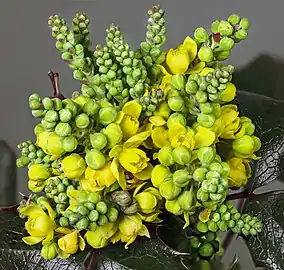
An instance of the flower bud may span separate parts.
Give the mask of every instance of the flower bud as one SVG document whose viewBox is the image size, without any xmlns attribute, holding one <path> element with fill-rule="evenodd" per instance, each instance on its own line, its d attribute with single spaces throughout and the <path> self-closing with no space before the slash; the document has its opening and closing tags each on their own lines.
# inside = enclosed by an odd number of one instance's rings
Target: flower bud
<svg viewBox="0 0 284 270">
<path fill-rule="evenodd" d="M 234 151 L 241 154 L 242 155 L 249 155 L 253 153 L 254 151 L 254 140 L 251 136 L 245 135 L 244 136 L 240 138 L 233 141 L 232 146 L 233 151 Z"/>
<path fill-rule="evenodd" d="M 216 54 L 216 59 L 219 61 L 223 61 L 227 59 L 228 59 L 229 55 L 230 57 L 231 51 L 221 51 Z"/>
<path fill-rule="evenodd" d="M 240 40 L 243 40 L 247 38 L 248 34 L 248 33 L 245 29 L 241 29 L 239 30 L 235 33 L 235 37 Z"/>
<path fill-rule="evenodd" d="M 113 122 L 114 122 L 117 117 L 117 112 L 115 108 L 113 107 L 104 107 L 99 110 L 99 121 L 101 124 L 106 126 L 107 125 Z"/>
<path fill-rule="evenodd" d="M 202 164 L 207 165 L 209 165 L 214 159 L 216 154 L 214 149 L 211 147 L 203 147 L 199 149 L 198 148 L 197 156 L 198 154 L 198 158 Z"/>
<path fill-rule="evenodd" d="M 93 100 L 92 100 L 88 101 L 88 102 L 84 104 L 83 111 L 89 116 L 95 116 L 99 111 L 100 107 L 98 103 Z"/>
<path fill-rule="evenodd" d="M 189 173 L 185 170 L 180 169 L 180 170 L 175 171 L 173 174 L 173 182 L 176 186 L 181 188 L 187 186 L 189 183 L 191 179 L 190 178 Z"/>
<path fill-rule="evenodd" d="M 159 188 L 160 185 L 170 176 L 171 172 L 168 168 L 160 164 L 159 164 L 155 166 L 152 171 L 151 181 L 154 187 Z"/>
<path fill-rule="evenodd" d="M 215 122 L 215 116 L 212 114 L 206 114 L 202 113 L 198 115 L 197 122 L 204 127 L 205 127 L 209 128 L 213 126 Z"/>
<path fill-rule="evenodd" d="M 241 18 L 240 17 L 239 15 L 235 14 L 231 14 L 228 19 L 228 22 L 232 24 L 233 25 L 235 25 L 239 23 Z"/>
<path fill-rule="evenodd" d="M 192 95 L 190 94 L 195 94 L 198 90 L 198 85 L 196 81 L 195 80 L 191 80 L 189 79 L 186 84 L 185 86 L 185 90 L 187 94 Z"/>
<path fill-rule="evenodd" d="M 181 111 L 184 107 L 184 99 L 180 96 L 173 96 L 168 98 L 168 104 L 170 108 L 173 111 L 177 111 L 175 112 Z"/>
<path fill-rule="evenodd" d="M 78 144 L 78 142 L 76 138 L 74 137 L 76 136 L 71 135 L 69 136 L 64 138 L 63 143 L 63 147 L 64 151 L 68 152 L 72 152 L 77 148 Z"/>
<path fill-rule="evenodd" d="M 165 146 L 161 148 L 158 153 L 158 159 L 161 164 L 165 166 L 170 166 L 174 164 L 174 160 L 172 154 L 172 148 L 167 146 Z"/>
<path fill-rule="evenodd" d="M 199 167 L 201 168 L 197 168 L 194 172 L 193 175 L 193 179 L 196 181 L 200 182 L 204 181 L 206 177 L 206 174 L 208 171 L 209 170 L 203 167 Z"/>
<path fill-rule="evenodd" d="M 172 180 L 168 180 L 166 181 L 160 185 L 159 189 L 161 196 L 165 198 L 167 200 L 172 200 L 176 198 L 180 194 L 182 189 L 174 185 L 173 181 Z"/>
<path fill-rule="evenodd" d="M 51 260 L 57 257 L 58 251 L 58 245 L 55 243 L 49 243 L 51 244 L 43 245 L 41 251 L 41 256 L 46 260 Z"/>
<path fill-rule="evenodd" d="M 240 22 L 239 23 L 240 27 L 245 30 L 248 30 L 250 27 L 250 21 L 246 18 L 242 18 Z"/>
<path fill-rule="evenodd" d="M 135 197 L 135 198 L 137 201 L 139 208 L 142 213 L 148 214 L 152 213 L 157 205 L 157 199 L 153 193 L 144 191 L 140 193 L 138 193 Z"/>
<path fill-rule="evenodd" d="M 191 153 L 189 149 L 185 147 L 181 146 L 182 147 L 176 147 L 172 152 L 172 156 L 175 162 L 181 165 L 185 165 L 190 163 L 191 157 Z"/>
<path fill-rule="evenodd" d="M 197 41 L 201 43 L 204 42 L 209 39 L 209 35 L 207 31 L 205 31 L 207 30 L 201 27 L 200 27 L 196 29 L 194 33 L 194 36 Z"/>
<path fill-rule="evenodd" d="M 135 201 L 130 205 L 125 207 L 121 207 L 121 211 L 125 214 L 128 215 L 132 215 L 137 213 L 138 211 L 138 205 L 137 201 Z"/>
<path fill-rule="evenodd" d="M 224 51 L 229 51 L 233 48 L 235 43 L 233 39 L 228 37 L 225 37 L 221 38 L 221 39 L 219 43 L 219 48 L 221 51 L 226 50 Z"/>
<path fill-rule="evenodd" d="M 63 159 L 61 165 L 62 165 L 62 169 L 64 173 L 69 179 L 73 179 L 80 178 L 84 172 L 86 167 L 86 164 L 83 158 L 78 154 L 72 153 L 74 154 L 72 154 L 68 156 Z"/>
<path fill-rule="evenodd" d="M 107 148 L 112 148 L 116 145 L 120 143 L 123 137 L 123 134 L 121 129 L 119 125 L 112 123 L 105 128 L 100 131 L 107 137 Z"/>
<path fill-rule="evenodd" d="M 176 74 L 171 77 L 171 84 L 175 89 L 179 90 L 183 90 L 185 86 L 185 76 L 181 74 Z"/>
<path fill-rule="evenodd" d="M 198 58 L 202 61 L 206 62 L 210 62 L 213 61 L 214 57 L 213 50 L 209 47 L 205 47 L 203 46 L 199 49 L 198 54 Z"/>
<path fill-rule="evenodd" d="M 107 139 L 106 135 L 102 134 L 104 133 L 97 132 L 96 133 L 92 133 L 89 135 L 90 139 L 90 140 L 92 147 L 98 150 L 102 150 L 107 144 Z"/>
<path fill-rule="evenodd" d="M 83 129 L 88 127 L 90 123 L 90 119 L 88 115 L 84 113 L 80 113 L 82 114 L 77 115 L 75 119 L 75 123 L 78 128 Z"/>
<path fill-rule="evenodd" d="M 168 52 L 166 56 L 166 62 L 172 74 L 182 74 L 186 72 L 188 68 L 191 61 L 190 57 L 186 48 L 181 47 L 181 48 L 174 49 L 170 49 Z"/>
<path fill-rule="evenodd" d="M 184 126 L 186 125 L 186 120 L 184 116 L 180 113 L 172 113 L 169 117 L 167 121 L 167 127 L 169 128 L 174 125 L 174 124 L 179 123 Z"/>
<path fill-rule="evenodd" d="M 177 201 L 180 207 L 184 210 L 189 211 L 193 205 L 194 201 L 194 192 L 193 194 L 192 190 L 186 190 L 182 192 L 177 199 Z"/>
<path fill-rule="evenodd" d="M 129 206 L 131 204 L 132 200 L 132 198 L 128 191 L 116 191 L 111 193 L 111 198 L 114 202 L 123 207 Z"/>
<path fill-rule="evenodd" d="M 48 169 L 41 164 L 32 164 L 29 168 L 28 172 L 28 176 L 31 181 L 42 181 L 48 179 L 50 177 L 50 173 L 49 169 Z"/>
<path fill-rule="evenodd" d="M 95 149 L 91 149 L 93 150 L 87 151 L 85 158 L 85 160 L 88 166 L 93 169 L 96 170 L 102 169 L 105 165 L 106 162 L 105 157 L 101 152 Z"/>
<path fill-rule="evenodd" d="M 229 22 L 225 21 L 221 21 L 219 25 L 218 26 L 218 32 L 223 36 L 230 36 L 232 35 L 234 30 L 232 25 Z"/>
<path fill-rule="evenodd" d="M 167 211 L 175 215 L 181 215 L 183 213 L 183 209 L 180 206 L 177 201 L 177 199 L 175 200 L 167 200 L 165 203 L 165 207 Z"/>
<path fill-rule="evenodd" d="M 214 34 L 215 33 L 219 32 L 218 29 L 220 22 L 219 20 L 214 20 L 216 21 L 212 22 L 211 26 L 211 30 Z"/>
</svg>

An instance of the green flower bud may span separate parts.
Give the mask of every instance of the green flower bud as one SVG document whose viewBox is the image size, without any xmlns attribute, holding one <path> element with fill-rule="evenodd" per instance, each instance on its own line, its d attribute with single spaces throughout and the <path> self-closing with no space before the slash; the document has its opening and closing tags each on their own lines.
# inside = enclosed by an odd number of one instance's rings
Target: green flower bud
<svg viewBox="0 0 284 270">
<path fill-rule="evenodd" d="M 189 211 L 193 205 L 194 201 L 194 193 L 190 190 L 185 190 L 178 196 L 177 201 L 180 207 L 184 210 Z"/>
<path fill-rule="evenodd" d="M 95 116 L 99 111 L 100 107 L 98 103 L 92 100 L 88 101 L 88 102 L 84 104 L 83 111 L 89 116 Z"/>
<path fill-rule="evenodd" d="M 209 171 L 205 168 L 202 167 L 198 168 L 194 171 L 193 175 L 193 179 L 196 181 L 201 182 L 205 180 L 206 176 L 206 173 Z"/>
<path fill-rule="evenodd" d="M 128 215 L 132 215 L 137 213 L 138 211 L 138 204 L 135 200 L 130 206 L 125 207 L 121 207 L 121 211 L 125 214 Z"/>
<path fill-rule="evenodd" d="M 69 136 L 64 138 L 63 143 L 63 148 L 65 152 L 72 152 L 76 149 L 78 145 L 78 141 L 77 140 L 73 135 L 69 135 Z"/>
<path fill-rule="evenodd" d="M 220 176 L 220 174 L 218 172 L 214 171 L 209 171 L 206 175 L 206 179 L 211 180 L 215 178 L 217 178 L 217 180 Z"/>
<path fill-rule="evenodd" d="M 230 173 L 230 167 L 228 163 L 227 162 L 223 162 L 221 163 L 222 165 L 223 171 L 222 176 L 224 177 L 228 177 Z"/>
<path fill-rule="evenodd" d="M 59 118 L 57 112 L 55 111 L 47 111 L 44 118 L 46 120 L 44 121 L 50 122 L 54 122 L 58 121 Z"/>
<path fill-rule="evenodd" d="M 87 114 L 83 113 L 78 115 L 77 115 L 75 119 L 75 123 L 78 128 L 83 129 L 88 127 L 90 123 L 90 120 Z"/>
<path fill-rule="evenodd" d="M 92 222 L 96 222 L 99 218 L 99 212 L 97 210 L 94 210 L 90 211 L 90 212 L 88 216 L 89 220 Z"/>
<path fill-rule="evenodd" d="M 209 166 L 209 170 L 215 172 L 216 172 L 220 175 L 222 175 L 223 171 L 223 168 L 222 164 L 221 164 L 217 162 L 212 162 Z M 213 174 L 209 174 L 209 176 L 211 175 Z"/>
<path fill-rule="evenodd" d="M 213 50 L 209 47 L 204 47 L 204 46 L 200 48 L 198 52 L 198 58 L 202 61 L 206 62 L 210 62 L 213 61 L 214 57 Z"/>
<path fill-rule="evenodd" d="M 175 200 L 166 200 L 165 205 L 166 210 L 171 213 L 178 216 L 179 214 L 180 216 L 183 212 L 183 210 L 180 206 L 177 201 L 177 199 Z"/>
<path fill-rule="evenodd" d="M 186 83 L 185 79 L 186 79 L 184 75 L 180 74 L 176 74 L 171 77 L 171 84 L 175 89 L 179 90 L 183 90 L 185 87 L 185 83 Z"/>
<path fill-rule="evenodd" d="M 173 160 L 180 165 L 186 165 L 190 163 L 191 158 L 191 154 L 190 150 L 185 147 L 175 147 L 177 148 L 173 149 L 172 154 Z"/>
<path fill-rule="evenodd" d="M 69 135 L 70 133 L 71 135 L 72 129 L 69 123 L 61 123 L 61 122 L 57 124 L 55 128 L 55 133 L 59 136 L 60 136 L 64 137 Z"/>
<path fill-rule="evenodd" d="M 19 158 L 16 160 L 16 166 L 19 168 L 23 168 L 27 166 L 30 162 L 30 159 L 27 157 L 23 156 Z"/>
<path fill-rule="evenodd" d="M 230 36 L 232 35 L 234 30 L 232 25 L 229 22 L 225 21 L 221 21 L 219 25 L 218 26 L 218 32 L 223 36 Z"/>
<path fill-rule="evenodd" d="M 72 112 L 68 109 L 61 109 L 59 112 L 59 118 L 61 122 L 65 123 L 70 121 L 72 117 Z"/>
<path fill-rule="evenodd" d="M 225 212 L 227 213 L 222 214 L 222 220 L 227 221 L 229 221 L 231 217 L 230 213 L 229 212 Z"/>
<path fill-rule="evenodd" d="M 116 191 L 111 193 L 111 199 L 116 203 L 121 206 L 125 207 L 130 205 L 132 201 L 132 198 L 128 191 Z"/>
<path fill-rule="evenodd" d="M 89 210 L 90 210 L 90 211 L 95 209 L 95 205 L 94 204 L 90 202 L 86 202 L 85 204 L 84 202 L 84 206 Z"/>
<path fill-rule="evenodd" d="M 104 155 L 99 151 L 95 149 L 93 149 L 86 152 L 85 160 L 88 166 L 95 170 L 97 170 L 102 169 L 105 165 L 106 161 Z"/>
<path fill-rule="evenodd" d="M 198 123 L 203 126 L 209 128 L 213 126 L 215 122 L 215 116 L 212 114 L 204 114 L 202 113 L 198 115 L 197 120 Z"/>
<path fill-rule="evenodd" d="M 221 38 L 221 39 L 219 43 L 219 48 L 222 52 L 223 50 L 225 51 L 229 51 L 233 48 L 235 43 L 233 39 L 228 37 L 225 37 Z"/>
<path fill-rule="evenodd" d="M 47 97 L 45 97 L 42 101 L 43 106 L 45 110 L 51 110 L 53 107 L 53 103 L 51 98 Z"/>
<path fill-rule="evenodd" d="M 198 248 L 200 245 L 201 244 L 198 237 L 196 236 L 191 236 L 189 240 L 190 246 L 194 248 Z"/>
<path fill-rule="evenodd" d="M 202 244 L 199 248 L 199 255 L 203 257 L 211 257 L 215 252 L 215 251 L 211 243 L 206 243 Z"/>
<path fill-rule="evenodd" d="M 167 200 L 173 200 L 178 197 L 179 194 L 181 193 L 182 189 L 174 185 L 173 181 L 171 180 L 167 180 L 159 186 L 159 190 L 162 197 L 163 197 Z"/>
<path fill-rule="evenodd" d="M 252 137 L 247 135 L 244 135 L 244 136 L 240 138 L 233 141 L 232 145 L 233 151 L 234 151 L 241 154 L 242 155 L 249 155 L 253 153 L 254 151 L 254 141 Z"/>
<path fill-rule="evenodd" d="M 53 101 L 54 108 L 57 112 L 58 111 L 62 109 L 62 101 L 58 98 L 54 98 L 52 99 Z"/>
<path fill-rule="evenodd" d="M 99 110 L 99 121 L 101 124 L 106 126 L 107 125 L 113 122 L 114 122 L 117 117 L 117 112 L 115 108 L 113 107 L 104 107 Z"/>
<path fill-rule="evenodd" d="M 96 231 L 97 227 L 97 223 L 95 222 L 90 222 L 88 228 L 89 231 Z"/>
<path fill-rule="evenodd" d="M 218 228 L 217 223 L 211 220 L 210 219 L 207 223 L 208 229 L 212 232 L 217 232 L 218 230 Z"/>
<path fill-rule="evenodd" d="M 190 94 L 195 94 L 198 90 L 199 87 L 198 86 L 197 82 L 193 80 L 188 80 L 185 86 L 185 90 L 187 94 L 192 95 Z"/>
<path fill-rule="evenodd" d="M 62 214 L 63 214 L 64 211 L 66 207 L 65 204 L 59 203 L 56 205 L 56 209 L 57 213 Z"/>
<path fill-rule="evenodd" d="M 208 102 L 206 103 L 199 104 L 199 107 L 203 115 L 204 114 L 212 114 L 214 109 L 213 108 L 212 104 Z"/>
<path fill-rule="evenodd" d="M 48 130 L 52 129 L 56 126 L 57 122 L 47 122 L 47 121 L 43 119 L 42 118 L 41 123 L 46 130 Z"/>
<path fill-rule="evenodd" d="M 86 216 L 89 212 L 89 211 L 85 206 L 81 205 L 80 205 L 76 208 L 76 212 L 83 216 Z"/>
<path fill-rule="evenodd" d="M 32 100 L 30 101 L 29 102 L 29 108 L 32 110 L 38 110 L 39 109 L 41 104 L 40 101 L 36 100 Z"/>
<path fill-rule="evenodd" d="M 175 171 L 173 174 L 173 181 L 176 186 L 181 188 L 187 186 L 189 183 L 191 179 L 189 175 L 188 171 L 180 169 L 180 170 Z"/>
<path fill-rule="evenodd" d="M 45 111 L 40 109 L 36 110 L 32 110 L 32 115 L 37 118 L 40 118 L 44 116 Z"/>
<path fill-rule="evenodd" d="M 194 36 L 197 41 L 201 43 L 207 41 L 209 39 L 209 35 L 206 30 L 207 29 L 205 29 L 201 27 L 200 27 L 196 29 L 194 33 Z"/>
<path fill-rule="evenodd" d="M 237 223 L 233 220 L 229 220 L 227 224 L 230 229 L 234 228 L 236 224 Z"/>
<path fill-rule="evenodd" d="M 115 208 L 109 208 L 106 214 L 107 217 L 110 222 L 115 222 L 117 220 L 119 213 L 117 209 Z"/>
<path fill-rule="evenodd" d="M 99 193 L 95 192 L 93 192 L 89 194 L 87 199 L 88 201 L 94 203 L 92 204 L 96 204 L 101 201 L 101 197 Z"/>
<path fill-rule="evenodd" d="M 107 139 L 106 135 L 102 134 L 104 133 L 96 132 L 98 133 L 92 133 L 89 135 L 91 144 L 93 148 L 97 149 L 98 150 L 102 150 L 105 146 L 106 148 L 107 143 Z"/>
<path fill-rule="evenodd" d="M 58 254 L 58 245 L 56 243 L 52 242 L 42 246 L 41 252 L 41 256 L 46 260 L 52 260 L 56 258 Z"/>
<path fill-rule="evenodd" d="M 103 226 L 104 224 L 108 223 L 108 220 L 107 216 L 104 215 L 100 215 L 98 220 L 97 223 L 99 226 Z"/>
<path fill-rule="evenodd" d="M 200 188 L 199 190 L 198 190 L 196 195 L 198 200 L 202 202 L 205 202 L 209 200 L 209 195 L 208 193 L 204 191 Z"/>
<path fill-rule="evenodd" d="M 85 218 L 82 218 L 76 223 L 75 228 L 78 230 L 86 230 L 88 228 L 89 224 L 89 223 L 88 219 L 84 217 Z"/>
<path fill-rule="evenodd" d="M 216 154 L 215 150 L 211 147 L 203 147 L 199 149 L 198 148 L 197 156 L 198 154 L 198 158 L 203 165 L 207 165 L 211 163 L 214 159 Z"/>
<path fill-rule="evenodd" d="M 102 201 L 98 202 L 96 206 L 96 210 L 101 214 L 103 215 L 106 214 L 108 209 L 106 203 Z"/>
<path fill-rule="evenodd" d="M 41 99 L 40 100 L 40 95 L 37 93 L 33 93 L 35 94 L 31 94 L 29 97 L 29 101 L 35 100 L 40 101 Z"/>
<path fill-rule="evenodd" d="M 199 103 L 203 103 L 207 102 L 208 97 L 206 92 L 201 91 L 197 91 L 195 97 L 197 102 Z"/>
<path fill-rule="evenodd" d="M 239 30 L 235 33 L 235 37 L 239 40 L 243 40 L 247 38 L 248 34 L 248 33 L 245 29 L 241 29 Z"/>
<path fill-rule="evenodd" d="M 73 225 L 76 223 L 78 219 L 77 218 L 77 214 L 75 213 L 73 213 L 68 216 L 69 222 L 72 226 Z"/>
<path fill-rule="evenodd" d="M 184 126 L 186 125 L 186 118 L 180 113 L 172 113 L 169 117 L 167 121 L 167 127 L 169 128 L 174 124 L 179 123 Z"/>
<path fill-rule="evenodd" d="M 173 111 L 177 111 L 175 112 L 181 111 L 184 107 L 184 99 L 180 96 L 174 96 L 169 98 L 168 99 L 168 104 L 170 108 Z"/>
<path fill-rule="evenodd" d="M 60 226 L 64 227 L 68 227 L 69 225 L 69 219 L 66 217 L 61 217 L 59 220 L 59 222 Z"/>
<path fill-rule="evenodd" d="M 239 23 L 240 27 L 245 30 L 248 30 L 250 27 L 250 21 L 246 18 L 242 18 L 240 22 Z"/>
<path fill-rule="evenodd" d="M 198 221 L 197 224 L 197 230 L 202 233 L 206 233 L 208 231 L 208 227 L 207 224 L 200 221 Z"/>
<path fill-rule="evenodd" d="M 214 34 L 215 33 L 219 32 L 218 28 L 220 23 L 220 22 L 221 21 L 217 20 L 213 22 L 212 22 L 211 26 L 211 30 Z"/>
<path fill-rule="evenodd" d="M 171 147 L 165 146 L 161 148 L 158 153 L 158 159 L 161 164 L 165 166 L 169 166 L 173 165 L 175 161 L 174 160 L 172 153 L 173 152 Z"/>
<path fill-rule="evenodd" d="M 227 226 L 227 222 L 225 221 L 219 221 L 217 224 L 220 230 L 223 232 L 227 231 L 228 227 Z"/>
<path fill-rule="evenodd" d="M 233 14 L 229 16 L 228 21 L 230 23 L 233 25 L 235 25 L 239 23 L 241 18 L 240 17 L 240 16 L 236 14 Z"/>
<path fill-rule="evenodd" d="M 67 194 L 65 193 L 61 193 L 58 195 L 58 199 L 60 203 L 64 203 L 67 202 L 68 198 Z"/>
<path fill-rule="evenodd" d="M 120 143 L 123 137 L 123 134 L 121 129 L 119 125 L 112 123 L 105 128 L 101 130 L 101 134 L 102 132 L 105 136 L 106 135 L 108 143 L 107 142 L 107 147 L 110 148 L 112 148 L 119 143 Z"/>
<path fill-rule="evenodd" d="M 230 55 L 230 51 L 220 51 L 222 52 L 218 52 L 216 55 L 216 59 L 219 61 L 223 61 L 227 59 Z"/>
</svg>

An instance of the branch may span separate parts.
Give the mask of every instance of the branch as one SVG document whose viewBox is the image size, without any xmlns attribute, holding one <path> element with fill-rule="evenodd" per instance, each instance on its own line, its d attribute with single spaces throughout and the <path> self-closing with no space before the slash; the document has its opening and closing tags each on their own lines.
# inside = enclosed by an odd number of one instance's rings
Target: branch
<svg viewBox="0 0 284 270">
<path fill-rule="evenodd" d="M 52 84 L 53 90 L 53 98 L 58 98 L 62 100 L 66 98 L 60 93 L 59 86 L 59 73 L 54 73 L 51 71 L 49 71 L 48 74 L 48 76 Z"/>
<path fill-rule="evenodd" d="M 255 196 L 255 195 L 252 191 L 246 190 L 245 191 L 237 193 L 227 195 L 226 200 L 231 200 L 244 199 L 246 198 Z"/>
</svg>

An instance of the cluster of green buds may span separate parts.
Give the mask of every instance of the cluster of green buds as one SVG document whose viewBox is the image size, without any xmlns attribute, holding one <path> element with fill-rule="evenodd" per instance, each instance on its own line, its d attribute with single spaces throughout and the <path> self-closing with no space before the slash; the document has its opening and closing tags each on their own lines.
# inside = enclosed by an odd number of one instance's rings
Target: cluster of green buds
<svg viewBox="0 0 284 270">
<path fill-rule="evenodd" d="M 262 230 L 262 224 L 257 217 L 253 217 L 247 214 L 240 214 L 234 206 L 232 202 L 228 201 L 220 205 L 219 205 L 217 209 L 213 211 L 204 211 L 205 213 L 199 215 L 199 220 L 196 226 L 198 231 L 205 233 L 209 231 L 214 232 L 220 231 L 224 232 L 230 229 L 234 232 L 242 234 L 246 236 L 249 235 L 255 235 Z"/>
<path fill-rule="evenodd" d="M 250 27 L 250 21 L 246 18 L 242 18 L 236 14 L 231 14 L 227 20 L 217 20 L 212 23 L 211 28 L 212 33 L 210 35 L 207 30 L 202 27 L 197 28 L 194 33 L 195 40 L 199 44 L 200 48 L 198 52 L 198 58 L 202 61 L 209 63 L 216 61 L 222 61 L 227 59 L 230 55 L 231 51 L 235 44 L 247 38 L 248 34 L 248 30 Z"/>
<path fill-rule="evenodd" d="M 198 231 L 197 230 L 196 235 L 190 236 L 189 240 L 190 248 L 189 246 L 191 256 L 196 260 L 197 258 L 200 259 L 204 259 L 208 260 L 212 258 L 214 255 L 218 255 L 222 252 L 221 243 L 219 238 L 217 234 L 214 232 L 209 231 L 205 233 L 202 233 Z"/>
<path fill-rule="evenodd" d="M 147 116 L 151 116 L 155 112 L 157 108 L 164 99 L 164 92 L 160 89 L 152 89 L 154 90 L 150 90 L 148 94 L 140 98 L 140 102 L 142 105 L 144 113 Z"/>
<path fill-rule="evenodd" d="M 127 215 L 133 215 L 137 213 L 138 211 L 138 204 L 137 202 L 131 195 L 128 191 L 115 191 L 110 194 L 110 200 L 117 205 L 117 206 L 121 212 Z"/>
<path fill-rule="evenodd" d="M 166 21 L 164 17 L 165 11 L 158 5 L 151 7 L 153 8 L 147 12 L 149 16 L 146 35 L 146 41 L 141 42 L 140 46 L 144 64 L 149 68 L 156 64 L 161 64 L 165 59 L 165 53 L 161 51 L 161 46 L 165 45 L 166 39 L 166 27 L 165 25 Z"/>
<path fill-rule="evenodd" d="M 211 147 L 203 147 L 198 150 L 197 156 L 200 162 L 201 166 L 195 169 L 193 173 L 193 179 L 200 183 L 200 187 L 197 192 L 196 196 L 199 201 L 204 207 L 213 208 L 224 201 L 228 193 L 228 178 L 230 171 L 230 167 L 226 162 L 222 162 L 220 156 L 216 155 L 216 151 Z"/>
<path fill-rule="evenodd" d="M 98 226 L 102 226 L 109 222 L 115 222 L 119 216 L 119 212 L 116 208 L 108 206 L 107 202 L 103 201 L 99 193 L 94 192 L 92 193 L 88 193 L 87 196 L 83 196 L 82 198 L 78 198 L 78 203 L 75 209 L 68 209 L 64 211 L 63 215 L 59 220 L 60 226 L 67 227 L 72 227 L 78 230 L 86 230 L 95 231 Z"/>
<path fill-rule="evenodd" d="M 67 195 L 68 191 L 76 189 L 77 184 L 73 182 L 68 179 L 68 178 L 60 176 L 53 176 L 55 177 L 50 177 L 46 182 L 45 191 L 47 198 L 52 199 L 56 205 L 56 211 L 58 215 L 63 215 L 61 214 L 65 211 L 69 204 L 69 199 Z"/>
<path fill-rule="evenodd" d="M 139 98 L 143 96 L 147 87 L 145 80 L 147 79 L 147 72 L 146 68 L 141 60 L 139 55 L 130 49 L 129 45 L 124 40 L 121 33 L 116 33 L 120 31 L 118 27 L 113 24 L 112 23 L 107 31 L 108 35 L 106 40 L 108 45 L 111 49 L 114 57 L 117 62 L 122 66 L 122 70 L 126 77 L 126 82 L 130 89 L 129 92 L 130 96 L 134 99 Z M 116 38 L 118 36 L 121 38 Z"/>
<path fill-rule="evenodd" d="M 98 72 L 100 73 L 100 79 L 101 83 L 105 85 L 106 92 L 106 96 L 108 100 L 112 100 L 114 98 L 116 101 L 125 103 L 129 97 L 129 93 L 128 89 L 124 87 L 124 84 L 122 78 L 123 73 L 121 68 L 118 63 L 114 61 L 111 48 L 105 46 L 97 45 L 93 55 L 96 61 L 96 64 L 98 68 Z"/>
<path fill-rule="evenodd" d="M 82 35 L 80 34 L 78 36 L 78 31 L 82 32 L 81 31 L 82 29 L 79 30 L 77 26 L 77 18 L 75 17 L 75 25 L 76 34 L 71 30 L 70 30 L 65 21 L 59 15 L 49 16 L 48 24 L 52 31 L 52 36 L 56 38 L 56 48 L 62 53 L 61 58 L 68 63 L 73 70 L 73 77 L 78 80 L 86 84 L 90 84 L 93 78 L 94 72 L 94 64 L 92 58 L 85 55 L 84 46 L 78 41 L 85 42 L 86 39 L 82 40 Z M 82 28 L 88 28 L 86 23 Z"/>
<path fill-rule="evenodd" d="M 51 156 L 46 154 L 43 150 L 36 146 L 31 140 L 20 143 L 17 147 L 21 152 L 22 156 L 16 160 L 17 167 L 21 168 L 29 166 L 31 164 L 35 163 L 39 164 L 43 164 L 48 167 L 50 166 L 51 160 L 50 161 Z"/>
</svg>

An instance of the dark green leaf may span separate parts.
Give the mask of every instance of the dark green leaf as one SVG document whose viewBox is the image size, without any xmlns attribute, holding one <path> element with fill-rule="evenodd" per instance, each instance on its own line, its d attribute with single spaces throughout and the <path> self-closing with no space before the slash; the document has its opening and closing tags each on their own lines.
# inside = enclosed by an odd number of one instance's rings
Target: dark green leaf
<svg viewBox="0 0 284 270">
<path fill-rule="evenodd" d="M 267 184 L 277 179 L 283 171 L 284 167 L 284 109 L 284 102 L 275 100 L 264 96 L 240 91 L 238 92 L 237 101 L 241 114 L 250 117 L 256 126 L 256 135 L 259 136 L 262 142 L 262 148 L 258 155 L 262 158 L 253 164 L 253 176 L 249 183 L 249 188 L 254 190 L 254 189 Z"/>
<path fill-rule="evenodd" d="M 253 197 L 245 202 L 244 212 L 257 217 L 263 222 L 263 231 L 256 236 L 245 238 L 253 259 L 256 266 L 261 267 L 261 266 L 276 270 L 280 270 L 284 269 L 284 198 L 284 191 L 274 191 Z"/>
</svg>

